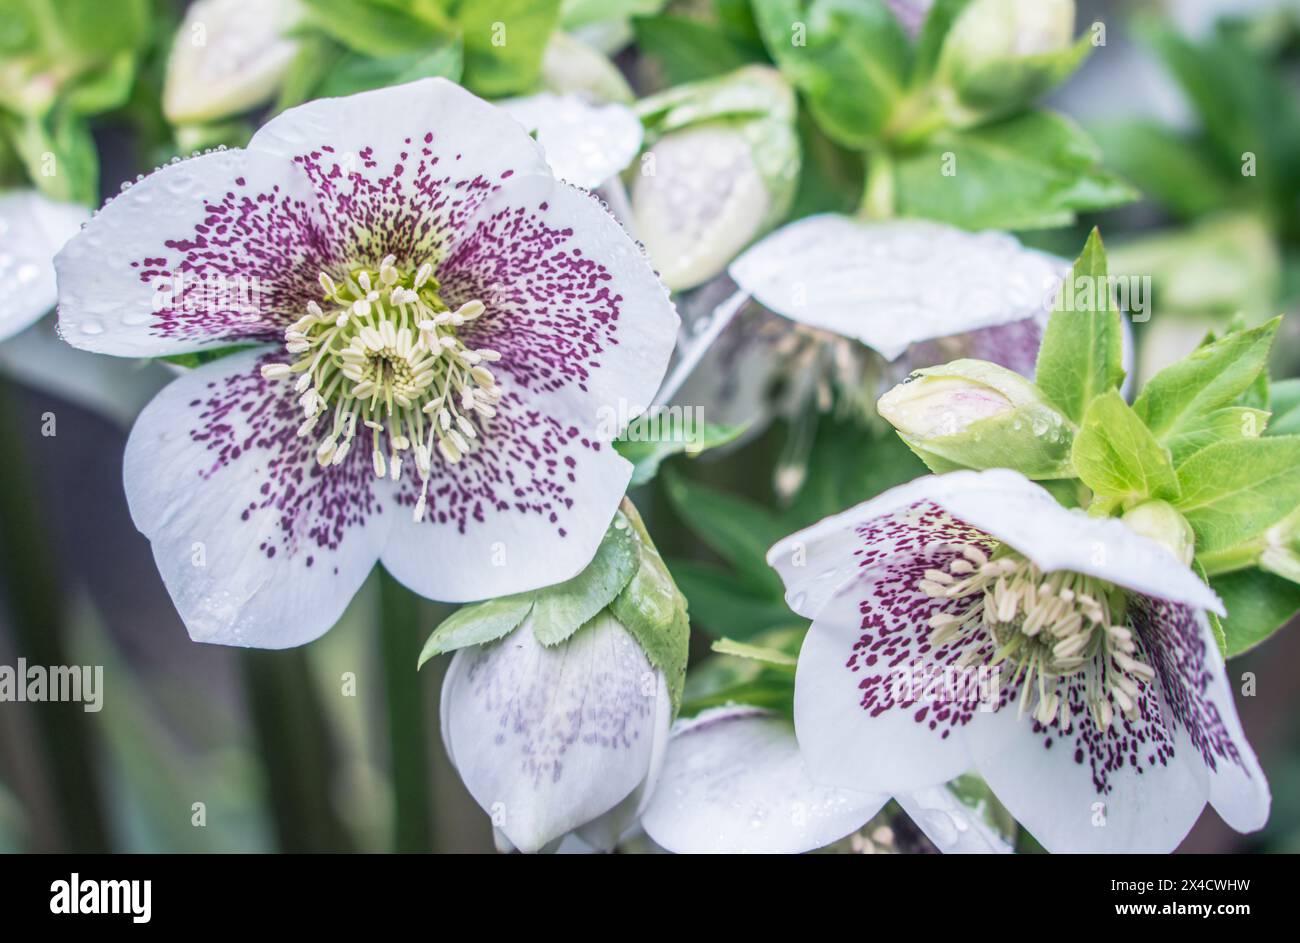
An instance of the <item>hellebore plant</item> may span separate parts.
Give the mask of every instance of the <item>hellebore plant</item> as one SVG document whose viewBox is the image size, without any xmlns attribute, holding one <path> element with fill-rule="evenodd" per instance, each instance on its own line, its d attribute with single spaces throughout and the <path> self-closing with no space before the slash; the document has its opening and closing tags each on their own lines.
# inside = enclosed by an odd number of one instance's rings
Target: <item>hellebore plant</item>
<svg viewBox="0 0 1300 943">
<path fill-rule="evenodd" d="M 457 651 L 443 683 L 441 715 L 445 748 L 472 795 L 491 817 L 501 845 L 531 853 L 552 847 L 572 831 L 595 849 L 609 850 L 634 823 L 655 788 L 672 720 L 681 702 L 689 633 L 685 604 L 631 503 L 624 501 L 590 566 L 568 583 L 463 608 L 437 628 L 427 642 L 419 663 L 444 652 Z"/>
<path fill-rule="evenodd" d="M 1277 323 L 1211 340 L 1193 355 L 1154 377 L 1130 408 L 1120 396 L 1122 323 L 1109 293 L 1102 242 L 1094 233 L 1064 286 L 1043 340 L 1034 384 L 974 360 L 923 370 L 881 400 L 881 412 L 938 475 L 912 482 L 779 542 L 768 555 L 784 579 L 791 608 L 814 621 L 800 653 L 794 700 L 798 742 L 815 781 L 848 788 L 897 792 L 936 785 L 975 768 L 1015 817 L 1049 850 L 1172 850 L 1209 802 L 1238 831 L 1259 829 L 1269 814 L 1269 790 L 1236 716 L 1223 660 L 1277 629 L 1276 619 L 1256 625 L 1260 599 L 1238 614 L 1234 596 L 1214 589 L 1256 565 L 1287 577 L 1291 522 L 1300 504 L 1300 436 L 1266 436 L 1267 352 Z M 976 697 L 969 686 L 930 697 L 896 681 L 903 670 L 926 673 L 997 671 L 996 694 Z"/>
<path fill-rule="evenodd" d="M 647 404 L 661 381 L 678 319 L 642 253 L 594 198 L 554 179 L 538 146 L 511 117 L 442 79 L 292 108 L 263 126 L 245 150 L 219 151 L 164 167 L 108 204 L 58 257 L 61 332 L 76 347 L 122 356 L 220 355 L 236 344 L 249 347 L 194 368 L 166 388 L 140 416 L 126 448 L 125 483 L 133 519 L 151 541 L 160 571 L 193 638 L 263 648 L 309 642 L 331 626 L 377 559 L 407 587 L 432 598 L 462 602 L 529 590 L 570 578 L 589 563 L 632 473 L 598 424 L 600 406 L 620 402 Z"/>
</svg>

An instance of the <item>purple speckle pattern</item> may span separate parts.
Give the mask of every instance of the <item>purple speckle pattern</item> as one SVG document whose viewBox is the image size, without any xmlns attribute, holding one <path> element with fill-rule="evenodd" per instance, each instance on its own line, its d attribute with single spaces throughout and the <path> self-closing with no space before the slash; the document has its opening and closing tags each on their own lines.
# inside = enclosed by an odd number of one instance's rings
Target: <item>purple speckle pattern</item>
<svg viewBox="0 0 1300 943">
<path fill-rule="evenodd" d="M 356 446 L 340 465 L 322 468 L 315 459 L 315 437 L 297 437 L 296 430 L 303 419 L 289 383 L 262 379 L 260 365 L 280 359 L 268 352 L 249 372 L 229 374 L 208 383 L 205 395 L 190 403 L 195 423 L 189 433 L 194 442 L 204 444 L 210 461 L 197 471 L 201 479 L 210 479 L 237 462 L 254 462 L 261 482 L 252 501 L 228 512 L 247 522 L 255 511 L 271 507 L 279 514 L 276 535 L 257 548 L 270 560 L 279 554 L 301 559 L 303 566 L 312 567 L 323 553 L 336 551 L 351 528 L 364 527 L 369 519 L 385 510 L 376 494 L 368 449 Z"/>
<path fill-rule="evenodd" d="M 861 543 L 854 555 L 863 575 L 859 635 L 845 661 L 845 668 L 859 677 L 859 707 L 875 717 L 892 710 L 907 711 L 913 720 L 944 740 L 973 720 L 980 707 L 974 685 L 961 693 L 970 699 L 898 700 L 914 692 L 894 684 L 894 673 L 913 665 L 927 671 L 956 665 L 960 659 L 976 667 L 988 664 L 994 649 L 986 635 L 932 647 L 928 619 L 940 610 L 959 615 L 976 597 L 946 600 L 932 598 L 917 587 L 927 568 L 944 569 L 958 553 L 951 545 L 959 542 L 990 552 L 997 542 L 926 501 L 864 523 L 854 530 Z M 1114 718 L 1105 732 L 1097 729 L 1087 706 L 1081 681 L 1065 686 L 1072 721 L 1064 731 L 1059 720 L 1046 728 L 1027 713 L 1022 720 L 1026 735 L 1036 737 L 1044 750 L 1065 749 L 1078 765 L 1085 767 L 1099 796 L 1112 792 L 1111 775 L 1125 768 L 1140 774 L 1150 767 L 1167 765 L 1174 757 L 1174 724 L 1182 727 L 1211 770 L 1224 760 L 1249 771 L 1208 692 L 1213 678 L 1193 609 L 1136 595 L 1130 604 L 1130 624 L 1139 639 L 1140 655 L 1156 669 L 1157 680 L 1141 689 L 1135 719 L 1126 718 L 1112 701 Z M 995 710 L 1018 710 L 1021 682 L 1012 680 L 1014 664 L 1002 665 L 1004 681 Z"/>
<path fill-rule="evenodd" d="M 469 226 L 470 218 L 513 172 L 494 180 L 457 171 L 459 154 L 440 160 L 430 131 L 407 139 L 398 164 L 378 175 L 371 147 L 360 149 L 361 168 L 349 171 L 328 145 L 293 158 L 316 193 L 322 211 L 282 194 L 278 185 L 262 192 L 242 176 L 205 200 L 204 215 L 189 236 L 166 239 L 159 250 L 136 265 L 144 282 L 177 270 L 201 278 L 236 276 L 262 279 L 269 287 L 270 314 L 255 323 L 236 312 L 181 303 L 156 311 L 153 329 L 162 335 L 279 343 L 281 333 L 320 293 L 317 277 L 320 270 L 360 262 L 375 266 L 387 253 L 410 265 L 434 259 L 443 298 L 452 308 L 476 298 L 485 302 L 488 312 L 461 334 L 468 346 L 492 348 L 503 355 L 493 368 L 505 393 L 495 418 L 481 420 L 482 444 L 455 467 L 434 456 L 424 524 L 464 532 L 495 514 L 539 515 L 563 538 L 581 474 L 603 445 L 588 432 L 543 410 L 536 400 L 571 387 L 586 393 L 602 354 L 616 344 L 623 300 L 607 267 L 583 252 L 571 227 L 547 221 L 548 203 L 505 207 Z M 270 558 L 280 553 L 314 563 L 310 548 L 336 550 L 348 531 L 382 510 L 370 469 L 368 441 L 361 435 L 342 465 L 320 469 L 313 458 L 319 435 L 294 436 L 300 417 L 291 383 L 263 380 L 256 372 L 211 383 L 208 397 L 195 401 L 190 436 L 211 452 L 211 465 L 199 473 L 205 478 L 239 459 L 259 462 L 261 504 L 283 510 L 280 539 L 259 548 Z M 410 461 L 400 486 L 389 491 L 407 514 L 416 503 L 420 484 Z M 245 520 L 255 507 L 231 509 Z M 284 360 L 277 350 L 265 360 Z"/>
</svg>

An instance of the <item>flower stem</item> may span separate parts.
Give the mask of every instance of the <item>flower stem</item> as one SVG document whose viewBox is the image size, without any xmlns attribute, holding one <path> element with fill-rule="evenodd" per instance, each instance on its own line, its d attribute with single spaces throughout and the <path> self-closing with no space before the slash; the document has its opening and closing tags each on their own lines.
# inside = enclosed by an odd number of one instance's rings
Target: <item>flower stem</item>
<svg viewBox="0 0 1300 943">
<path fill-rule="evenodd" d="M 1255 566 L 1258 562 L 1266 544 L 1262 538 L 1224 550 L 1208 553 L 1198 554 L 1196 558 L 1204 570 L 1207 577 L 1233 572 Z"/>
<path fill-rule="evenodd" d="M 324 709 L 303 648 L 283 651 L 245 651 L 242 655 L 245 689 L 266 782 L 266 791 L 281 852 L 343 852 L 352 850 L 353 842 L 334 805 L 331 794 L 336 759 Z"/>
<path fill-rule="evenodd" d="M 433 836 L 429 799 L 430 780 L 422 680 L 416 668 L 421 645 L 421 607 L 418 599 L 380 567 L 380 632 L 390 735 L 390 762 L 394 801 L 394 850 L 398 852 L 422 852 L 430 850 Z"/>
<path fill-rule="evenodd" d="M 893 160 L 887 150 L 882 148 L 872 151 L 868 156 L 868 170 L 863 199 L 859 212 L 860 217 L 869 220 L 884 220 L 894 217 L 896 207 L 895 170 Z"/>
<path fill-rule="evenodd" d="M 0 586 L 5 590 L 1 599 L 9 612 L 17 654 L 33 666 L 51 667 L 71 664 L 66 647 L 67 620 L 31 471 L 24 459 L 21 433 L 8 383 L 0 378 L 0 440 L 7 448 L 0 466 Z M 57 809 L 63 834 L 54 839 L 62 851 L 103 852 L 111 850 L 99 773 L 95 737 L 82 704 L 51 702 L 33 705 L 54 805 Z"/>
</svg>

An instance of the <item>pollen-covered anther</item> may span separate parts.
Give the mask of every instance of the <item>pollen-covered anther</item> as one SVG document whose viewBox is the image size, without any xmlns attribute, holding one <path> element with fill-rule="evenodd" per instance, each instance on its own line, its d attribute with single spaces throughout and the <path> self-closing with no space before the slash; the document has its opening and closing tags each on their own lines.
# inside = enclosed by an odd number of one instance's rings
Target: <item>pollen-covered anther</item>
<svg viewBox="0 0 1300 943">
<path fill-rule="evenodd" d="M 1105 731 L 1113 719 L 1114 707 L 1130 718 L 1137 716 L 1141 687 L 1155 678 L 1153 669 L 1143 660 L 1139 639 L 1125 623 L 1126 597 L 1122 591 L 1093 577 L 1064 570 L 1046 574 L 1019 553 L 1003 548 L 992 556 L 971 545 L 948 545 L 956 554 L 944 569 L 927 569 L 919 581 L 919 590 L 938 600 L 963 600 L 963 608 L 938 612 L 930 617 L 930 641 L 936 648 L 955 642 L 965 648 L 964 663 L 987 659 L 990 664 L 1014 664 L 1012 683 L 1021 682 L 1020 711 L 1032 710 L 1034 718 L 1045 726 L 1056 722 L 1063 731 L 1071 728 L 1069 686 L 1079 690 L 1097 727 Z"/>
<path fill-rule="evenodd" d="M 285 349 L 293 359 L 288 363 L 266 363 L 260 371 L 266 380 L 296 379 L 294 388 L 305 417 L 297 435 L 310 436 L 329 418 L 315 451 L 320 465 L 338 465 L 349 452 L 359 423 L 370 431 L 373 474 L 399 480 L 405 463 L 400 453 L 410 450 L 421 487 L 414 513 L 416 520 L 424 518 L 433 452 L 456 464 L 483 439 L 482 421 L 495 415 L 503 393 L 487 364 L 501 360 L 499 351 L 467 345 L 457 331 L 485 314 L 485 304 L 473 299 L 453 309 L 442 300 L 431 262 L 405 268 L 390 254 L 374 269 L 359 267 L 318 275 L 323 297 L 307 304 L 305 314 L 285 329 Z"/>
</svg>

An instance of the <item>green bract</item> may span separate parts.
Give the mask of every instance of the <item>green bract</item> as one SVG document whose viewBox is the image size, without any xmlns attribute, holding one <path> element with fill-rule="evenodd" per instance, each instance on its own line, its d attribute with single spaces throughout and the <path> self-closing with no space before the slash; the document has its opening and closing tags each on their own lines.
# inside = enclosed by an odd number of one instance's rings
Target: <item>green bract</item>
<svg viewBox="0 0 1300 943">
<path fill-rule="evenodd" d="M 640 643 L 651 664 L 663 672 L 674 707 L 680 706 L 688 651 L 689 627 L 685 599 L 677 589 L 634 507 L 625 500 L 589 565 L 577 577 L 555 586 L 466 606 L 441 623 L 429 637 L 419 657 L 419 665 L 440 654 L 501 639 L 529 620 L 536 639 L 543 645 L 551 648 L 566 641 L 606 610 Z"/>
</svg>

